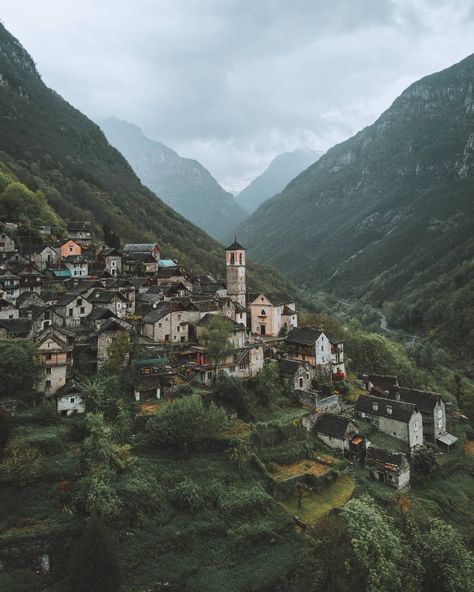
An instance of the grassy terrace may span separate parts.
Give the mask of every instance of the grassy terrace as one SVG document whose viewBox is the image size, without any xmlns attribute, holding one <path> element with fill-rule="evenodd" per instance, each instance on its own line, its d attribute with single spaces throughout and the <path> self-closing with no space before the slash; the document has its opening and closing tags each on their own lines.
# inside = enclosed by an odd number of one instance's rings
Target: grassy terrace
<svg viewBox="0 0 474 592">
<path fill-rule="evenodd" d="M 303 493 L 301 507 L 298 507 L 298 499 L 295 497 L 288 501 L 281 502 L 282 507 L 289 513 L 302 521 L 309 526 L 314 526 L 322 517 L 335 508 L 340 508 L 350 499 L 354 492 L 355 488 L 355 483 L 351 478 L 346 475 L 342 475 L 322 491 L 317 493 L 308 491 Z"/>
</svg>

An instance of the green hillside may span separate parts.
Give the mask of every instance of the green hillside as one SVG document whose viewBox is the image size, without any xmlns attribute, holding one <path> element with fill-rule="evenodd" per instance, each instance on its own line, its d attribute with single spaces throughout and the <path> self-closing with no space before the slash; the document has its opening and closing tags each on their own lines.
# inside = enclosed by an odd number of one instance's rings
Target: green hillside
<svg viewBox="0 0 474 592">
<path fill-rule="evenodd" d="M 277 266 L 294 280 L 310 288 L 331 291 L 347 298 L 363 298 L 378 306 L 391 302 L 391 320 L 411 330 L 428 332 L 448 345 L 460 346 L 468 357 L 473 352 L 474 284 L 472 269 L 474 253 L 474 94 L 474 55 L 439 73 L 428 76 L 410 86 L 375 123 L 327 152 L 320 160 L 290 183 L 282 193 L 262 205 L 238 230 L 240 239 L 260 261 Z"/>
<path fill-rule="evenodd" d="M 165 256 L 178 258 L 182 264 L 196 271 L 224 272 L 224 260 L 221 245 L 166 205 L 141 183 L 121 154 L 109 144 L 98 126 L 43 84 L 32 59 L 17 40 L 0 23 L 0 160 L 5 168 L 34 192 L 40 190 L 58 215 L 64 220 L 92 220 L 99 235 L 102 223 L 106 223 L 125 241 L 158 241 Z M 249 278 L 255 288 L 277 284 L 278 289 L 289 289 L 288 281 L 274 272 L 251 264 Z"/>
</svg>

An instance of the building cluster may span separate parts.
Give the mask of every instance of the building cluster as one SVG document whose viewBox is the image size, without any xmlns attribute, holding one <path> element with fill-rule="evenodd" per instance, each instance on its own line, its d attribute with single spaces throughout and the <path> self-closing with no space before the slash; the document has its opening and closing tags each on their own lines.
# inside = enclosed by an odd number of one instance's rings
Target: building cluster
<svg viewBox="0 0 474 592">
<path fill-rule="evenodd" d="M 60 411 L 65 414 L 85 410 L 78 386 L 81 377 L 94 374 L 108 363 L 113 345 L 125 334 L 141 354 L 131 361 L 135 372 L 135 397 L 150 394 L 159 397 L 170 395 L 184 383 L 211 384 L 217 372 L 243 378 L 255 376 L 263 367 L 265 357 L 273 344 L 282 342 L 282 337 L 297 327 L 296 305 L 292 298 L 274 294 L 253 294 L 247 291 L 245 249 L 235 241 L 225 250 L 226 280 L 207 274 L 194 274 L 172 259 L 164 257 L 157 243 L 126 244 L 123 249 L 95 243 L 90 223 L 76 222 L 67 226 L 67 239 L 43 244 L 15 243 L 14 233 L 0 231 L 0 337 L 31 339 L 37 344 L 39 371 L 35 390 L 56 399 Z M 227 319 L 232 346 L 217 360 L 210 355 L 206 342 L 209 324 L 216 315 Z"/>
<path fill-rule="evenodd" d="M 330 387 L 346 377 L 343 342 L 329 335 L 320 327 L 299 327 L 295 302 L 291 297 L 274 293 L 252 293 L 246 287 L 246 250 L 236 240 L 225 250 L 226 278 L 190 272 L 173 259 L 164 257 L 157 243 L 126 244 L 123 249 L 95 243 L 90 224 L 86 222 L 69 223 L 65 240 L 43 244 L 16 244 L 13 233 L 0 230 L 0 336 L 32 340 L 36 343 L 38 368 L 36 390 L 57 402 L 58 412 L 67 415 L 86 411 L 81 392 L 81 380 L 104 368 L 123 343 L 122 360 L 132 366 L 135 400 L 175 396 L 186 384 L 209 386 L 219 374 L 242 378 L 251 378 L 261 371 L 267 358 L 276 361 L 281 382 L 287 392 L 311 409 L 304 422 L 325 445 L 363 461 L 374 477 L 403 490 L 409 484 L 409 465 L 407 455 L 373 446 L 357 428 L 357 418 L 370 421 L 381 432 L 403 441 L 411 452 L 428 441 L 449 449 L 457 439 L 446 432 L 446 410 L 441 395 L 399 386 L 396 377 L 373 375 L 364 376 L 367 393 L 359 397 L 353 409 L 354 418 L 341 415 L 340 399 Z M 216 317 L 226 318 L 230 345 L 220 356 L 212 355 L 208 340 L 209 330 Z"/>
</svg>

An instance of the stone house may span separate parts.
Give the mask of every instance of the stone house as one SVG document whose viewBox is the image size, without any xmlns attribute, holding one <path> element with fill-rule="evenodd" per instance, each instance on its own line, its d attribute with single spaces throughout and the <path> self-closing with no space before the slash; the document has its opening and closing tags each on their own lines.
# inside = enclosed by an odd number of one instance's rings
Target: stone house
<svg viewBox="0 0 474 592">
<path fill-rule="evenodd" d="M 69 416 L 75 413 L 84 413 L 86 409 L 85 403 L 83 400 L 79 386 L 73 379 L 63 386 L 55 393 L 55 397 L 57 404 L 57 412 L 64 416 Z"/>
<path fill-rule="evenodd" d="M 132 329 L 131 325 L 117 318 L 109 318 L 102 322 L 97 330 L 92 334 L 91 338 L 93 341 L 93 349 L 96 353 L 97 366 L 97 370 L 100 370 L 109 361 L 109 350 L 110 346 L 117 336 L 124 333 L 128 334 Z M 125 355 L 124 364 L 129 360 L 129 352 Z"/>
<path fill-rule="evenodd" d="M 410 479 L 410 467 L 405 453 L 391 451 L 370 445 L 366 450 L 365 465 L 374 479 L 387 484 L 400 491 L 405 491 L 409 489 Z"/>
<path fill-rule="evenodd" d="M 262 293 L 249 297 L 249 308 L 252 334 L 262 336 L 269 336 L 278 337 L 283 330 L 286 332 L 297 326 L 296 304 L 290 298 L 276 295 L 266 295 Z"/>
<path fill-rule="evenodd" d="M 411 388 L 396 386 L 392 386 L 388 395 L 390 399 L 415 405 L 422 415 L 423 429 L 424 440 L 435 444 L 441 436 L 446 433 L 446 410 L 444 402 L 440 394 Z"/>
<path fill-rule="evenodd" d="M 296 360 L 286 359 L 280 359 L 278 362 L 278 366 L 280 381 L 287 391 L 292 392 L 293 390 L 308 391 L 311 389 L 313 379 L 315 375 L 314 368 L 309 363 Z"/>
<path fill-rule="evenodd" d="M 0 319 L 19 319 L 19 312 L 18 308 L 9 301 L 3 298 L 0 298 Z"/>
<path fill-rule="evenodd" d="M 368 419 L 372 423 L 381 431 L 407 443 L 410 449 L 423 445 L 423 430 L 422 415 L 414 404 L 407 403 L 369 395 L 361 395 L 354 406 L 357 417 Z"/>
<path fill-rule="evenodd" d="M 102 308 L 107 308 L 119 318 L 123 318 L 128 315 L 130 303 L 126 298 L 119 289 L 112 290 L 100 288 L 95 288 L 87 296 L 88 301 L 94 306 L 99 306 Z"/>
<path fill-rule="evenodd" d="M 90 221 L 77 221 L 75 222 L 71 222 L 67 224 L 67 233 L 69 238 L 73 240 L 87 245 L 91 242 L 92 238 L 92 229 Z"/>
<path fill-rule="evenodd" d="M 64 265 L 68 268 L 71 273 L 71 277 L 76 278 L 83 278 L 89 275 L 88 261 L 86 257 L 82 255 L 69 255 L 65 257 L 64 256 L 63 261 Z"/>
<path fill-rule="evenodd" d="M 122 274 L 122 253 L 118 249 L 114 248 L 108 248 L 108 247 L 99 252 L 98 259 L 103 262 L 106 271 L 108 271 L 111 275 L 115 277 Z"/>
<path fill-rule="evenodd" d="M 50 246 L 46 246 L 40 250 L 36 259 L 36 264 L 41 271 L 47 268 L 54 266 L 58 261 L 58 253 Z"/>
<path fill-rule="evenodd" d="M 0 254 L 6 254 L 11 253 L 15 251 L 15 244 L 14 240 L 10 238 L 10 236 L 6 233 L 2 231 L 1 233 L 0 231 Z"/>
<path fill-rule="evenodd" d="M 300 327 L 291 330 L 285 339 L 285 348 L 290 358 L 307 362 L 317 369 L 318 374 L 330 376 L 332 371 L 332 345 L 329 339 L 322 330 L 309 327 Z"/>
<path fill-rule="evenodd" d="M 140 331 L 143 336 L 148 338 L 155 343 L 180 342 L 187 342 L 189 333 L 189 323 L 191 319 L 187 310 L 181 303 L 173 302 L 163 302 L 144 315 L 140 324 Z"/>
<path fill-rule="evenodd" d="M 0 268 L 0 296 L 10 301 L 15 302 L 20 294 L 20 279 L 18 275 L 5 268 Z"/>
<path fill-rule="evenodd" d="M 255 376 L 263 369 L 264 363 L 264 354 L 262 345 L 247 345 L 245 347 L 228 351 L 222 360 L 218 361 L 217 374 L 226 374 L 229 376 L 243 379 Z M 211 357 L 204 346 L 193 346 L 189 351 L 184 353 L 188 360 L 188 367 L 198 382 L 205 386 L 209 386 L 213 383 L 216 371 L 215 364 Z"/>
<path fill-rule="evenodd" d="M 245 307 L 244 307 L 238 302 L 234 300 L 229 297 L 222 297 L 218 299 L 218 305 L 222 314 L 234 321 L 247 327 L 247 312 Z"/>
<path fill-rule="evenodd" d="M 41 293 L 43 277 L 38 267 L 32 263 L 28 263 L 26 264 L 20 264 L 11 269 L 19 278 L 19 295 L 20 295 L 26 292 L 36 292 L 39 296 Z"/>
<path fill-rule="evenodd" d="M 58 315 L 64 319 L 64 326 L 69 327 L 79 326 L 85 318 L 91 313 L 93 307 L 92 303 L 81 295 L 79 295 L 72 293 L 67 293 L 58 300 L 55 306 L 55 310 Z"/>
<path fill-rule="evenodd" d="M 61 333 L 52 327 L 46 330 L 37 340 L 38 366 L 39 366 L 36 386 L 36 390 L 49 396 L 53 395 L 62 387 L 66 384 L 67 374 L 73 363 L 72 354 L 72 348 Z"/>
<path fill-rule="evenodd" d="M 359 435 L 359 431 L 355 424 L 348 418 L 338 415 L 327 413 L 316 414 L 316 420 L 313 430 L 317 437 L 329 447 L 343 453 L 356 452 L 362 443 L 362 438 L 355 438 Z M 359 443 L 355 444 L 350 444 L 354 441 Z"/>
</svg>

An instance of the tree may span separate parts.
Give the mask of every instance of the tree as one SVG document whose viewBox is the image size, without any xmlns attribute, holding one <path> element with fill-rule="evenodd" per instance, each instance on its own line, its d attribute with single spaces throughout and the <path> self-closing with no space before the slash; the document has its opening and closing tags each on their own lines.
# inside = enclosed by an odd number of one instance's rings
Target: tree
<svg viewBox="0 0 474 592">
<path fill-rule="evenodd" d="M 102 414 L 98 413 L 87 413 L 85 420 L 86 430 L 88 434 L 83 443 L 82 455 L 83 461 L 89 469 L 100 468 L 110 468 L 114 470 L 123 470 L 130 466 L 132 460 L 130 456 L 130 446 L 127 444 L 120 445 L 114 439 L 113 430 L 111 426 L 106 423 Z"/>
<path fill-rule="evenodd" d="M 429 444 L 425 444 L 414 451 L 413 462 L 414 468 L 418 471 L 426 475 L 430 474 L 437 468 L 436 450 L 434 446 Z"/>
<path fill-rule="evenodd" d="M 331 338 L 343 340 L 346 336 L 346 332 L 338 320 L 333 317 L 320 313 L 303 313 L 298 321 L 301 326 L 307 326 L 320 327 L 324 330 L 325 334 L 330 336 Z"/>
<path fill-rule="evenodd" d="M 223 374 L 225 375 L 219 376 L 212 389 L 211 395 L 213 400 L 222 404 L 233 407 L 237 412 L 240 417 L 245 417 L 252 414 L 249 408 L 250 401 L 246 395 L 243 383 L 241 379 Z"/>
<path fill-rule="evenodd" d="M 341 513 L 351 540 L 352 548 L 361 568 L 360 577 L 365 577 L 366 581 L 366 592 L 401 592 L 403 588 L 403 581 L 401 569 L 403 558 L 403 551 L 400 537 L 388 519 L 381 511 L 370 497 L 365 495 L 359 498 L 353 498 L 345 505 Z"/>
<path fill-rule="evenodd" d="M 227 428 L 227 419 L 224 410 L 211 402 L 207 407 L 200 396 L 194 395 L 176 400 L 160 409 L 157 413 L 148 420 L 147 428 L 151 441 L 162 445 L 180 447 L 186 449 L 190 446 L 212 439 Z"/>
<path fill-rule="evenodd" d="M 260 371 L 253 382 L 254 386 L 254 392 L 257 399 L 261 404 L 267 407 L 272 407 L 283 397 L 283 390 L 280 383 L 279 376 L 278 367 L 275 362 L 271 362 L 264 365 L 263 369 Z"/>
<path fill-rule="evenodd" d="M 110 372 L 118 372 L 127 365 L 129 359 L 130 349 L 130 339 L 128 333 L 125 331 L 120 331 L 115 334 L 114 338 L 107 349 L 107 354 L 108 358 L 104 368 Z"/>
<path fill-rule="evenodd" d="M 38 477 L 43 465 L 43 457 L 40 451 L 21 438 L 13 438 L 6 446 L 4 458 L 0 465 L 0 469 L 6 474 L 8 478 L 15 482 L 18 488 L 22 487 L 32 482 Z"/>
<path fill-rule="evenodd" d="M 34 349 L 30 343 L 25 343 L 11 339 L 2 339 L 0 342 L 0 395 L 9 395 L 21 393 L 25 393 L 32 390 L 36 376 L 36 365 L 34 355 Z"/>
<path fill-rule="evenodd" d="M 233 344 L 229 341 L 232 333 L 232 322 L 226 317 L 214 315 L 207 326 L 204 336 L 204 342 L 210 356 L 214 363 L 214 381 L 217 377 L 217 370 L 220 362 L 225 358 L 226 354 L 234 349 Z"/>
<path fill-rule="evenodd" d="M 109 532 L 99 519 L 93 516 L 88 521 L 75 551 L 72 562 L 70 573 L 70 592 L 117 592 L 120 588 L 120 577 L 118 559 L 113 541 Z"/>
<path fill-rule="evenodd" d="M 424 568 L 424 590 L 440 592 L 470 592 L 474 581 L 474 556 L 465 546 L 460 536 L 452 526 L 437 518 L 429 520 L 429 528 L 427 532 L 421 535 L 422 557 Z"/>
<path fill-rule="evenodd" d="M 78 387 L 79 391 L 88 411 L 94 411 L 103 410 L 106 396 L 106 382 L 101 378 L 97 376 L 93 378 L 86 378 Z"/>
<path fill-rule="evenodd" d="M 7 443 L 11 434 L 13 428 L 14 420 L 12 416 L 6 411 L 0 408 L 0 449 L 2 449 Z"/>
</svg>

